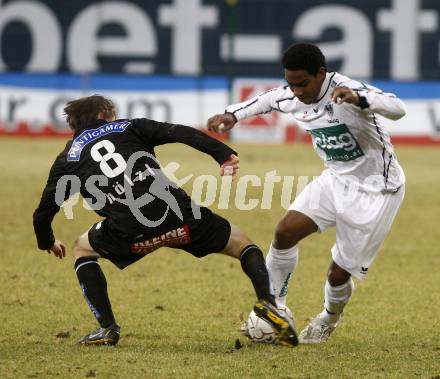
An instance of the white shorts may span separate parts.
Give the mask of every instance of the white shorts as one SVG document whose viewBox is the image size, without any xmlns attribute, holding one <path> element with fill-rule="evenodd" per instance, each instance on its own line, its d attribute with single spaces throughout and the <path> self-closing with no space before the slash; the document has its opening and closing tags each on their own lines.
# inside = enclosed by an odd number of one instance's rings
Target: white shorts
<svg viewBox="0 0 440 379">
<path fill-rule="evenodd" d="M 358 279 L 365 277 L 370 266 L 374 260 L 382 243 L 390 231 L 391 226 L 403 199 L 405 190 L 404 185 L 395 193 L 375 193 L 356 190 L 347 192 L 347 188 L 331 171 L 326 170 L 317 178 L 307 185 L 290 206 L 288 210 L 294 210 L 303 213 L 314 221 L 321 232 L 332 226 L 336 226 L 336 241 L 331 251 L 333 260 L 336 264 Z"/>
</svg>

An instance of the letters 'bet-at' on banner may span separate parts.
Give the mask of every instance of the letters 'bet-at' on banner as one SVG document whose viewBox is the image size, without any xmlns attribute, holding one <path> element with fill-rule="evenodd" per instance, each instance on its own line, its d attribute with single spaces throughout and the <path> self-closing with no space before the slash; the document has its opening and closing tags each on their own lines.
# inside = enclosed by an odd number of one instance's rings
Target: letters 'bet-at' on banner
<svg viewBox="0 0 440 379">
<path fill-rule="evenodd" d="M 0 2 L 0 71 L 39 73 L 96 73 L 190 75 L 226 75 L 230 77 L 257 76 L 274 77 L 280 74 L 280 58 L 285 48 L 293 42 L 308 41 L 319 45 L 326 56 L 329 69 L 338 71 L 346 75 L 366 80 L 376 79 L 407 80 L 440 80 L 440 1 L 436 0 L 289 0 L 122 0 L 116 1 L 86 0 L 76 1 L 42 0 L 22 1 L 8 0 Z"/>
<path fill-rule="evenodd" d="M 0 136 L 16 135 L 27 136 L 70 136 L 71 132 L 65 122 L 63 112 L 66 102 L 80 97 L 98 93 L 110 98 L 116 103 L 119 118 L 145 117 L 161 121 L 184 124 L 199 128 L 204 128 L 209 117 L 217 113 L 222 113 L 229 103 L 243 101 L 268 89 L 285 84 L 281 78 L 268 79 L 241 78 L 231 81 L 224 77 L 194 77 L 111 75 L 93 75 L 89 76 L 61 75 L 4 74 L 0 76 Z M 389 130 L 394 143 L 429 144 L 440 144 L 440 85 L 436 82 L 404 82 L 375 81 L 369 82 L 387 92 L 395 93 L 407 104 L 408 112 L 405 117 L 397 121 L 384 120 L 383 125 Z M 239 126 L 233 129 L 228 137 L 234 142 L 255 143 L 282 143 L 305 142 L 310 140 L 310 136 L 297 127 L 291 115 L 274 112 L 241 121 Z"/>
</svg>

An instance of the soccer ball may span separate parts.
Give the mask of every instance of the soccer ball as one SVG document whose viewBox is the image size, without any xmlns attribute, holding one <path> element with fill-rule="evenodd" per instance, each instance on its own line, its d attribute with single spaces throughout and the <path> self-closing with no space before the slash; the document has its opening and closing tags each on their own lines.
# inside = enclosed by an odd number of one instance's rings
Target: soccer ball
<svg viewBox="0 0 440 379">
<path fill-rule="evenodd" d="M 275 329 L 267 322 L 263 319 L 257 316 L 256 313 L 252 310 L 247 320 L 243 324 L 241 329 L 244 334 L 249 337 L 252 341 L 260 343 L 275 344 L 277 343 L 277 338 Z M 279 308 L 281 314 L 287 316 L 293 323 L 293 317 L 292 313 L 288 307 Z"/>
</svg>

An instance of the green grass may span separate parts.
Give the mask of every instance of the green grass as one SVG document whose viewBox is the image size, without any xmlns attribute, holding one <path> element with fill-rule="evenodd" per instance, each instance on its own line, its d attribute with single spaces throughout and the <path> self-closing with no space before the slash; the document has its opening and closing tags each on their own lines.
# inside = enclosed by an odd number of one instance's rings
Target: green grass
<svg viewBox="0 0 440 379">
<path fill-rule="evenodd" d="M 0 264 L 1 297 L 0 378 L 79 378 L 83 377 L 114 378 L 176 378 L 303 378 L 334 377 L 343 378 L 376 377 L 406 378 L 413 377 L 433 378 L 440 375 L 440 230 L 439 226 L 440 150 L 432 148 L 398 148 L 398 155 L 407 175 L 406 199 L 382 251 L 364 282 L 357 282 L 357 288 L 346 310 L 343 323 L 327 343 L 319 346 L 301 346 L 295 349 L 250 343 L 238 334 L 240 312 L 249 312 L 255 298 L 250 283 L 241 271 L 239 262 L 224 256 L 211 256 L 198 260 L 183 252 L 163 249 L 121 272 L 104 260 L 101 265 L 107 276 L 114 310 L 122 327 L 122 337 L 117 348 L 80 347 L 76 345 L 77 339 L 94 328 L 96 324 L 83 299 L 75 276 L 72 257 L 60 261 L 37 249 L 32 227 L 32 213 L 38 202 L 52 161 L 65 144 L 62 140 L 0 139 Z M 289 292 L 288 304 L 296 315 L 299 329 L 306 325 L 306 319 L 320 311 L 324 281 L 335 231 L 312 236 L 300 244 L 300 262 Z M 236 146 L 241 158 L 241 174 L 263 174 L 276 168 L 279 175 L 318 175 L 323 166 L 309 146 Z M 276 184 L 273 209 L 241 211 L 232 206 L 219 212 L 241 227 L 265 250 L 271 240 L 274 227 L 284 211 L 279 205 L 280 187 Z M 172 161 L 180 161 L 179 178 L 190 172 L 218 175 L 216 163 L 185 146 L 169 145 L 157 150 L 162 164 Z M 56 236 L 70 246 L 98 217 L 76 205 L 73 220 L 66 220 L 60 212 L 54 224 Z M 248 197 L 261 198 L 261 187 L 248 190 Z M 245 346 L 238 350 L 233 347 L 237 337 Z M 67 338 L 56 338 L 59 332 L 69 333 Z"/>
</svg>

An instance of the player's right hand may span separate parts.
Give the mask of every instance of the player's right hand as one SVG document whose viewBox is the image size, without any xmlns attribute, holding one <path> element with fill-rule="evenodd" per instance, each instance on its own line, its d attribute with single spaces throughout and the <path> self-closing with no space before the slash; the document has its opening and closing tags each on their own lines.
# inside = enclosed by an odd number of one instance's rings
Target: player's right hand
<svg viewBox="0 0 440 379">
<path fill-rule="evenodd" d="M 64 258 L 66 255 L 66 248 L 64 244 L 60 241 L 59 240 L 55 240 L 55 241 L 50 249 L 46 250 L 49 254 L 53 253 L 54 255 L 60 259 Z"/>
<path fill-rule="evenodd" d="M 359 95 L 350 88 L 345 86 L 337 86 L 339 87 L 335 87 L 331 95 L 332 97 L 332 101 L 336 103 L 337 104 L 347 103 L 352 104 L 358 106 L 359 104 Z"/>
<path fill-rule="evenodd" d="M 219 114 L 215 115 L 208 119 L 207 124 L 207 126 L 208 130 L 213 131 L 219 133 L 223 133 L 228 131 L 233 128 L 237 121 L 236 117 L 231 113 L 225 113 L 223 114 Z M 223 125 L 223 127 L 220 126 Z"/>
</svg>

